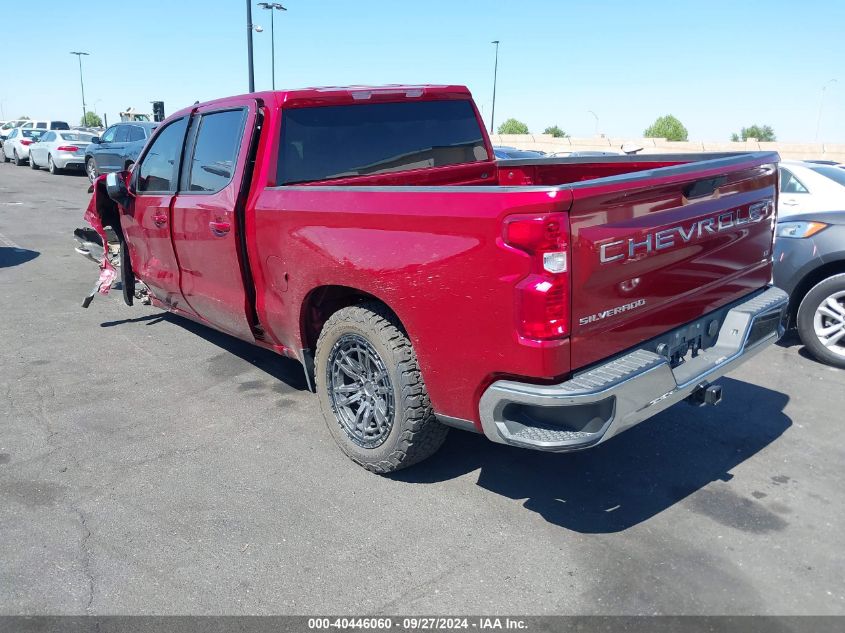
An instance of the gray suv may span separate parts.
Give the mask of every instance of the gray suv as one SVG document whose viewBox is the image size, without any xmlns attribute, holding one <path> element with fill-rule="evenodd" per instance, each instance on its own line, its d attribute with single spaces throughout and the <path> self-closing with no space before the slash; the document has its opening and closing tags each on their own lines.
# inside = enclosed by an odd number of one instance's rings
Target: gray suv
<svg viewBox="0 0 845 633">
<path fill-rule="evenodd" d="M 111 126 L 99 137 L 94 137 L 86 149 L 85 162 L 85 169 L 92 182 L 99 174 L 121 171 L 129 168 L 135 161 L 158 123 L 148 122 L 122 122 Z"/>
</svg>

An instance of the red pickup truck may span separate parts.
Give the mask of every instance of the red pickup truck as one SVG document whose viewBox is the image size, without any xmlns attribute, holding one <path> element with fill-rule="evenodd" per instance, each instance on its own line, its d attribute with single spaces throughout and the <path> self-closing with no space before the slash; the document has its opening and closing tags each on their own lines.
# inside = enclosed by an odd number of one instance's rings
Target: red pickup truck
<svg viewBox="0 0 845 633">
<path fill-rule="evenodd" d="M 121 275 L 128 304 L 141 288 L 156 306 L 300 361 L 334 438 L 354 462 L 384 474 L 413 464 L 437 451 L 450 426 L 479 432 L 496 442 L 553 452 L 592 447 L 683 399 L 699 404 L 716 404 L 722 392 L 710 382 L 780 338 L 787 296 L 770 285 L 777 187 L 777 153 L 620 156 L 497 161 L 468 89 L 458 86 L 389 86 L 315 89 L 254 93 L 195 105 L 174 114 L 159 126 L 131 171 L 98 179 L 88 212 L 115 230 L 122 247 Z"/>
</svg>

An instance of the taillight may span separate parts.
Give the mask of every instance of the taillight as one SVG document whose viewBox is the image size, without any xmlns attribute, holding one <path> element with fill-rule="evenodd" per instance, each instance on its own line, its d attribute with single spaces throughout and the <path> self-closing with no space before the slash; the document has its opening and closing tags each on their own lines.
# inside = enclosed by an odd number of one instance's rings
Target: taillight
<svg viewBox="0 0 845 633">
<path fill-rule="evenodd" d="M 76 146 L 61 146 L 57 148 L 57 151 L 74 152 L 78 151 L 80 149 Z"/>
<path fill-rule="evenodd" d="M 32 144 L 33 142 L 32 140 L 28 139 L 23 139 L 19 142 L 21 142 L 21 145 L 28 146 Z"/>
<path fill-rule="evenodd" d="M 516 304 L 519 333 L 526 338 L 546 340 L 564 337 L 569 334 L 568 220 L 566 214 L 555 213 L 535 215 L 516 215 L 506 218 L 503 230 L 503 240 L 507 244 L 531 255 L 531 274 L 516 286 L 517 297 Z"/>
</svg>

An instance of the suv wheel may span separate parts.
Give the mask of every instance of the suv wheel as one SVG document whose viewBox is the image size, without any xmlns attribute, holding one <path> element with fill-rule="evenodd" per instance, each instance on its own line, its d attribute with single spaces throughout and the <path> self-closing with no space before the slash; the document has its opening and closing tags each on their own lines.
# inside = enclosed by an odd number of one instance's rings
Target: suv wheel
<svg viewBox="0 0 845 633">
<path fill-rule="evenodd" d="M 845 368 L 845 274 L 839 274 L 825 279 L 810 290 L 801 302 L 797 317 L 797 324 L 800 337 L 812 355 L 821 361 L 840 368 Z"/>
<path fill-rule="evenodd" d="M 434 454 L 445 440 L 449 428 L 436 421 L 412 345 L 395 316 L 378 303 L 366 303 L 339 310 L 327 320 L 319 337 L 315 361 L 315 377 L 322 413 L 331 434 L 342 450 L 354 461 L 368 470 L 382 474 L 393 472 L 414 464 Z"/>
<path fill-rule="evenodd" d="M 97 167 L 96 162 L 93 156 L 86 159 L 86 172 L 91 182 L 95 181 L 99 173 Z"/>
</svg>

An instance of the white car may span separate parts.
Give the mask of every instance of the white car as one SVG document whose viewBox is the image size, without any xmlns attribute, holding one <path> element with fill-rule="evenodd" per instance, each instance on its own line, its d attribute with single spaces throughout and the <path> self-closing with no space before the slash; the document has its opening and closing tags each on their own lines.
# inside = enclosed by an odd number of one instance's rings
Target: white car
<svg viewBox="0 0 845 633">
<path fill-rule="evenodd" d="M 10 120 L 3 123 L 0 127 L 0 141 L 7 139 L 6 138 L 13 128 L 19 127 L 27 121 L 24 119 L 20 119 L 18 120 Z M 0 146 L 2 143 L 0 142 Z"/>
<path fill-rule="evenodd" d="M 799 161 L 783 161 L 779 164 L 780 178 L 780 194 L 778 204 L 778 216 L 783 217 L 800 213 L 811 213 L 827 211 L 845 211 L 845 171 L 836 166 Z"/>
<path fill-rule="evenodd" d="M 51 130 L 46 132 L 35 142 L 29 146 L 29 160 L 31 169 L 47 168 L 51 174 L 57 174 L 66 169 L 83 169 L 85 164 L 85 150 L 94 134 L 81 131 L 75 131 Z"/>
<path fill-rule="evenodd" d="M 45 130 L 35 129 L 29 129 L 13 128 L 0 148 L 0 160 L 7 162 L 12 159 L 17 166 L 21 166 L 28 160 L 30 147 L 35 142 L 45 133 Z"/>
</svg>

